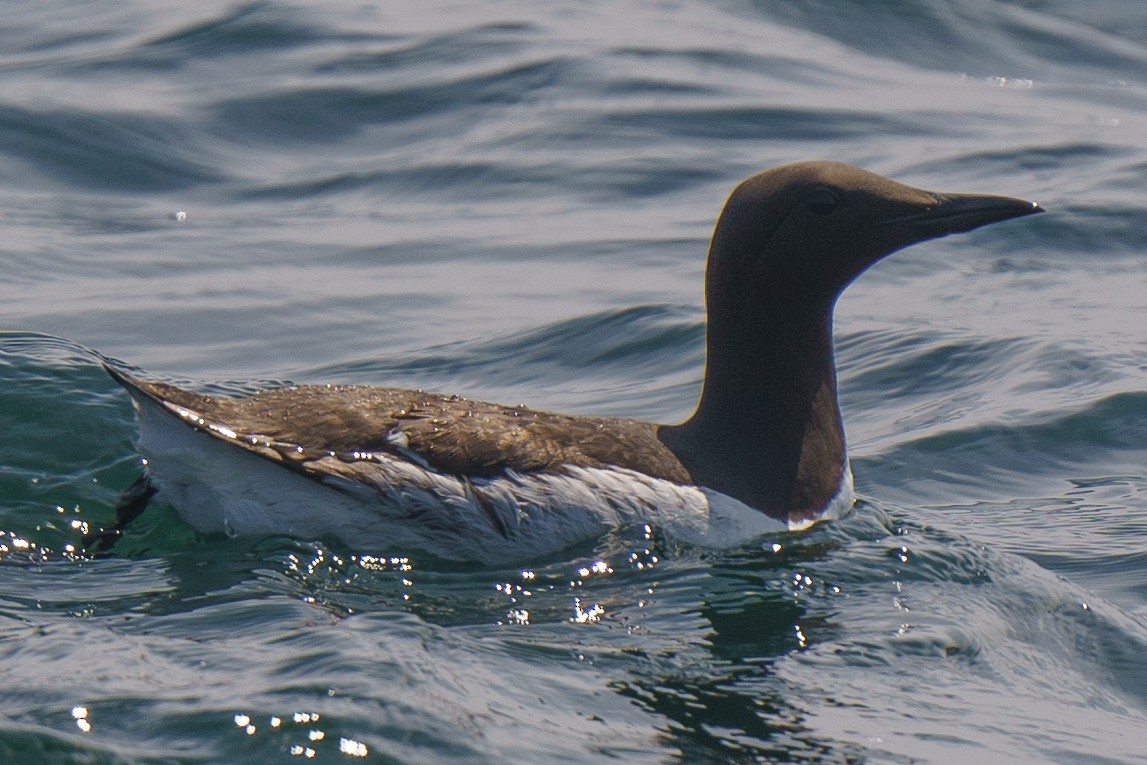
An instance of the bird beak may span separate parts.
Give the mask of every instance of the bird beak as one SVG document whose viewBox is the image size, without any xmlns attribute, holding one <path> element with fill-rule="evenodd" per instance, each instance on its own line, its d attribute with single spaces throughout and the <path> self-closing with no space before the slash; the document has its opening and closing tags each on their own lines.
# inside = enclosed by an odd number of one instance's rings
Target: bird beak
<svg viewBox="0 0 1147 765">
<path fill-rule="evenodd" d="M 901 228 L 917 241 L 970 231 L 985 225 L 1028 215 L 1045 212 L 1036 202 L 1000 196 L 965 194 L 931 194 L 935 202 L 918 211 L 883 221 L 880 225 Z"/>
</svg>

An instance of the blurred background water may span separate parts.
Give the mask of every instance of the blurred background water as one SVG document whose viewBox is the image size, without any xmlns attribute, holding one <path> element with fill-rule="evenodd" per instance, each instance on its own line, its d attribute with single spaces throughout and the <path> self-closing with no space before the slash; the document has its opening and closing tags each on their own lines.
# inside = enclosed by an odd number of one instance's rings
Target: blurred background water
<svg viewBox="0 0 1147 765">
<path fill-rule="evenodd" d="M 538 762 L 712 763 L 1137 762 L 1147 748 L 1147 262 L 1147 5 L 1129 0 L 827 0 L 534 3 L 258 3 L 129 1 L 9 5 L 0 34 L 0 584 L 0 763 Z M 916 247 L 882 263 L 847 291 L 836 312 L 842 400 L 861 502 L 846 521 L 720 554 L 675 546 L 653 531 L 627 530 L 551 559 L 503 570 L 442 564 L 398 549 L 356 554 L 315 540 L 198 538 L 165 506 L 153 507 L 108 558 L 76 555 L 83 529 L 105 526 L 138 465 L 129 400 L 99 369 L 97 351 L 197 388 L 236 393 L 287 380 L 410 385 L 536 407 L 677 421 L 695 405 L 703 362 L 702 273 L 708 235 L 725 196 L 744 176 L 809 157 L 848 161 L 925 188 L 1037 198 L 1050 214 Z"/>
</svg>

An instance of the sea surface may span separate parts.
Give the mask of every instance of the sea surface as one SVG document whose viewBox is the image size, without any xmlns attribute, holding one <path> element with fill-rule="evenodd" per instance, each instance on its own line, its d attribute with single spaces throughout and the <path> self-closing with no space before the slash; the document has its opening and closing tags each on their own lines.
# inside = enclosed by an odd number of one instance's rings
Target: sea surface
<svg viewBox="0 0 1147 765">
<path fill-rule="evenodd" d="M 721 0 L 263 3 L 92 1 L 6 4 L 0 38 L 0 764 L 45 763 L 1131 763 L 1147 761 L 1147 4 L 1136 0 Z M 81 554 L 81 533 L 111 525 L 117 496 L 139 473 L 130 400 L 98 366 L 102 355 L 198 390 L 237 394 L 291 381 L 403 385 L 534 407 L 679 422 L 695 406 L 704 362 L 703 266 L 713 221 L 735 183 L 770 166 L 811 158 L 841 159 L 930 190 L 1006 194 L 1040 201 L 1047 214 L 923 244 L 883 261 L 847 290 L 835 312 L 841 396 L 860 501 L 846 520 L 720 552 L 678 545 L 656 529 L 626 529 L 549 558 L 500 567 L 452 564 L 407 549 L 349 550 L 318 539 L 198 537 L 165 505 L 153 505 L 108 556 Z"/>
</svg>

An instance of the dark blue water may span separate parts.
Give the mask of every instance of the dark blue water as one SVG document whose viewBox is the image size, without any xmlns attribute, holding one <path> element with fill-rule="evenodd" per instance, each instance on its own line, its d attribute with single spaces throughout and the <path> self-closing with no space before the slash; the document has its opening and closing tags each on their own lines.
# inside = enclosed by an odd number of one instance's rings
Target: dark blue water
<svg viewBox="0 0 1147 765">
<path fill-rule="evenodd" d="M 1139 762 L 1147 748 L 1147 88 L 1147 6 L 1132 0 L 572 3 L 196 4 L 140 1 L 8 7 L 0 38 L 0 530 L 0 763 L 551 762 L 808 763 Z M 745 176 L 808 157 L 845 160 L 925 188 L 1037 198 L 1049 214 L 919 246 L 885 261 L 850 288 L 836 310 L 842 400 L 861 502 L 845 521 L 719 554 L 630 530 L 520 569 L 452 566 L 393 549 L 372 556 L 296 539 L 198 539 L 167 506 L 152 507 L 108 558 L 75 554 L 83 530 L 112 523 L 114 501 L 138 470 L 128 398 L 99 370 L 97 351 L 193 387 L 235 393 L 286 380 L 413 385 L 535 407 L 676 421 L 693 409 L 704 359 L 701 276 L 708 235 L 726 193 Z"/>
</svg>

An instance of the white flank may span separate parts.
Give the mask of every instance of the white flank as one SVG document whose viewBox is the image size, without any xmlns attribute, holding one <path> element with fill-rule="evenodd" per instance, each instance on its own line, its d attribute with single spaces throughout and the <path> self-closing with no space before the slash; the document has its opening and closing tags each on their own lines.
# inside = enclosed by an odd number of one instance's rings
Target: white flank
<svg viewBox="0 0 1147 765">
<path fill-rule="evenodd" d="M 790 526 L 717 492 L 655 478 L 625 469 L 570 467 L 561 473 L 506 473 L 498 477 L 464 480 L 382 452 L 349 462 L 332 455 L 310 463 L 311 474 L 272 461 L 189 426 L 178 418 L 195 419 L 195 413 L 169 410 L 141 395 L 137 400 L 140 451 L 147 457 L 151 476 L 163 498 L 198 532 L 237 535 L 283 534 L 304 539 L 336 539 L 360 552 L 422 550 L 447 559 L 502 563 L 547 555 L 617 528 L 649 523 L 685 543 L 712 548 L 741 546 L 765 534 L 790 530 Z M 824 515 L 825 520 L 845 515 L 852 503 L 851 471 Z M 213 428 L 225 437 L 234 437 L 224 428 Z"/>
</svg>

